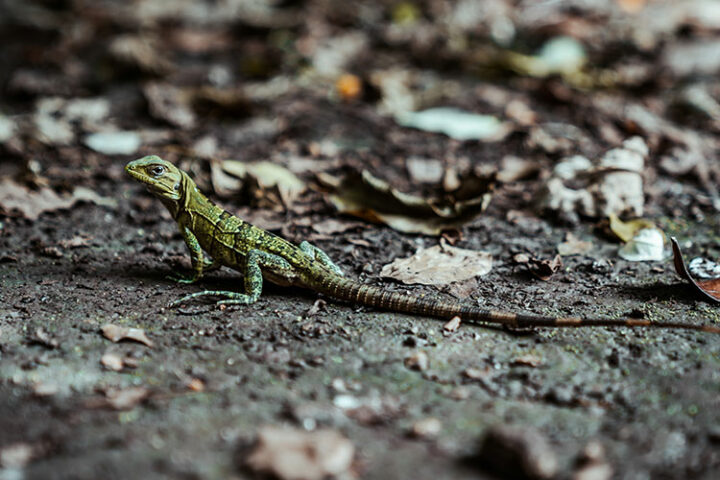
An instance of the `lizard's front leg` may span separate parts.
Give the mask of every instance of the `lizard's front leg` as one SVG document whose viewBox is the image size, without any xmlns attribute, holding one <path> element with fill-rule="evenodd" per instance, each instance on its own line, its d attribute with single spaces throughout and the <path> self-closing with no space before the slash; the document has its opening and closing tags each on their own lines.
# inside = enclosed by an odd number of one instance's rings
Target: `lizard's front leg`
<svg viewBox="0 0 720 480">
<path fill-rule="evenodd" d="M 200 279 L 205 272 L 216 270 L 222 266 L 218 261 L 208 261 L 205 257 L 203 250 L 194 234 L 188 227 L 181 225 L 180 228 L 181 233 L 190 253 L 193 272 L 189 275 L 176 274 L 166 277 L 179 283 L 188 284 L 194 283 Z"/>
<path fill-rule="evenodd" d="M 262 268 L 266 268 L 272 270 L 276 275 L 283 276 L 293 276 L 293 271 L 292 266 L 282 257 L 259 250 L 254 249 L 249 251 L 246 258 L 246 262 L 244 274 L 245 286 L 245 293 L 229 291 L 219 291 L 207 290 L 188 295 L 170 304 L 171 307 L 192 299 L 204 296 L 220 296 L 226 298 L 217 302 L 219 304 L 251 304 L 257 301 L 262 291 L 263 279 L 262 272 Z M 286 275 L 282 274 L 286 271 Z"/>
<path fill-rule="evenodd" d="M 336 274 L 340 276 L 344 276 L 344 274 L 340 268 L 334 263 L 324 251 L 317 247 L 311 244 L 307 241 L 302 241 L 299 245 L 299 249 L 312 258 L 314 258 L 319 261 L 322 265 L 326 267 Z"/>
</svg>

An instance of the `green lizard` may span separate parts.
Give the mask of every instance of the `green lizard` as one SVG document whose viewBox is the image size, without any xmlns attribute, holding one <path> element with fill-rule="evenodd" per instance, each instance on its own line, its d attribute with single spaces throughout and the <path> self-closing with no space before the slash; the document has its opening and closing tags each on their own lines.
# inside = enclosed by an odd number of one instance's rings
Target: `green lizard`
<svg viewBox="0 0 720 480">
<path fill-rule="evenodd" d="M 552 317 L 485 310 L 470 304 L 448 299 L 432 298 L 393 292 L 348 279 L 323 251 L 305 241 L 297 245 L 248 223 L 217 206 L 199 191 L 195 183 L 187 174 L 170 163 L 156 156 L 149 156 L 127 163 L 126 171 L 134 178 L 145 185 L 152 194 L 160 199 L 177 223 L 191 255 L 193 274 L 175 279 L 181 283 L 194 283 L 206 273 L 225 265 L 244 274 L 245 293 L 226 291 L 203 291 L 184 296 L 170 305 L 175 306 L 192 299 L 209 295 L 223 297 L 217 304 L 252 304 L 260 297 L 264 279 L 283 286 L 293 285 L 311 289 L 335 299 L 387 310 L 448 319 L 458 315 L 462 320 L 497 324 L 512 328 L 605 326 L 614 327 L 660 327 L 720 333 L 720 327 L 671 322 L 652 322 L 640 319 L 592 319 L 569 317 Z"/>
</svg>

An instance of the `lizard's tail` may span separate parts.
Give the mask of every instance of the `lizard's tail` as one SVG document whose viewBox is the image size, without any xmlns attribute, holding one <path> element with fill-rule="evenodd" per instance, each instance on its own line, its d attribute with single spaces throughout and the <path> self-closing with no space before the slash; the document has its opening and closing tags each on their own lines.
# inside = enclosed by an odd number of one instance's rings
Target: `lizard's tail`
<svg viewBox="0 0 720 480">
<path fill-rule="evenodd" d="M 698 325 L 676 322 L 652 322 L 648 320 L 627 318 L 623 319 L 582 318 L 576 317 L 551 317 L 528 314 L 520 314 L 482 309 L 464 302 L 441 298 L 428 298 L 416 295 L 392 292 L 342 277 L 333 275 L 309 282 L 314 289 L 333 298 L 385 310 L 422 315 L 446 319 L 456 316 L 467 322 L 482 322 L 490 324 L 497 324 L 515 328 L 548 327 L 641 327 L 692 330 L 720 334 L 720 327 L 707 325 Z"/>
</svg>

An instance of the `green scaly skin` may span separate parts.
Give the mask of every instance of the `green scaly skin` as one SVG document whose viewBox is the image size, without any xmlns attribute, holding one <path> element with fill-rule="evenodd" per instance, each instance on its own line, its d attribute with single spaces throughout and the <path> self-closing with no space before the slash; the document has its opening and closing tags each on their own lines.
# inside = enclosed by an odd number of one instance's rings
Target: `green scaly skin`
<svg viewBox="0 0 720 480">
<path fill-rule="evenodd" d="M 195 283 L 207 272 L 225 266 L 244 273 L 245 293 L 226 291 L 202 291 L 185 296 L 170 305 L 175 306 L 192 299 L 205 296 L 225 297 L 217 304 L 250 304 L 256 302 L 262 291 L 263 279 L 285 286 L 293 285 L 311 289 L 335 299 L 387 310 L 446 319 L 459 315 L 463 321 L 502 325 L 513 328 L 606 326 L 611 327 L 654 327 L 693 330 L 720 334 L 720 328 L 714 326 L 696 325 L 677 322 L 652 322 L 641 319 L 589 319 L 570 317 L 549 317 L 479 309 L 473 305 L 444 298 L 430 298 L 393 292 L 345 278 L 340 270 L 323 251 L 305 241 L 296 246 L 284 239 L 250 224 L 217 206 L 201 193 L 191 178 L 172 164 L 156 156 L 149 156 L 127 163 L 126 172 L 141 183 L 166 206 L 177 223 L 191 256 L 193 272 L 189 277 L 177 277 L 177 281 L 184 283 Z"/>
</svg>

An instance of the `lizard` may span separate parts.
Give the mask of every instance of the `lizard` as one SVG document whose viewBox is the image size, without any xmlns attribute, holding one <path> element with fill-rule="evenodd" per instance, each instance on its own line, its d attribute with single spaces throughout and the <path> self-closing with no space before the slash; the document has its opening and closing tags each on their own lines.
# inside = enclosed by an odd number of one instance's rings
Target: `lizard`
<svg viewBox="0 0 720 480">
<path fill-rule="evenodd" d="M 184 296 L 168 305 L 175 307 L 198 297 L 211 296 L 224 298 L 216 302 L 221 305 L 252 304 L 260 297 L 264 279 L 282 286 L 296 286 L 310 289 L 334 299 L 390 311 L 447 319 L 459 316 L 462 321 L 501 326 L 511 329 L 543 327 L 579 327 L 594 326 L 617 327 L 647 327 L 692 330 L 720 334 L 720 327 L 685 323 L 676 321 L 656 322 L 645 319 L 629 318 L 606 318 L 556 317 L 482 309 L 468 302 L 442 297 L 429 298 L 424 296 L 395 292 L 347 278 L 324 251 L 306 241 L 296 245 L 281 237 L 246 222 L 215 204 L 202 193 L 187 173 L 157 156 L 151 155 L 127 163 L 125 170 L 128 174 L 141 183 L 164 204 L 177 224 L 190 253 L 192 268 L 191 275 L 170 277 L 180 283 L 192 284 L 201 279 L 204 274 L 224 266 L 241 272 L 244 276 L 244 292 L 205 290 Z"/>
</svg>

